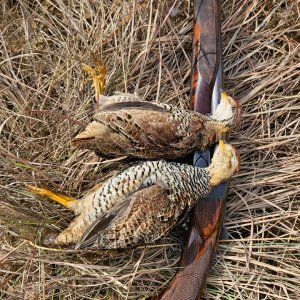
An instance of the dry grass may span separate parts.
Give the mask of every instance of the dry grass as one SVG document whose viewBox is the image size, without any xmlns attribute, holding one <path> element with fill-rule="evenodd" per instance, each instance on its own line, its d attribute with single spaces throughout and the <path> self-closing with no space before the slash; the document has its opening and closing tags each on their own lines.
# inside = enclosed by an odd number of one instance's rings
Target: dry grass
<svg viewBox="0 0 300 300">
<path fill-rule="evenodd" d="M 70 150 L 69 141 L 92 116 L 94 107 L 93 92 L 81 69 L 81 62 L 91 63 L 90 52 L 96 52 L 103 58 L 108 70 L 106 91 L 109 95 L 115 90 L 136 92 L 150 100 L 171 102 L 186 106 L 189 98 L 192 9 L 188 0 L 181 7 L 181 14 L 174 18 L 167 16 L 171 5 L 164 1 L 117 1 L 43 0 L 35 1 L 2 1 L 0 22 L 2 59 L 0 63 L 0 130 L 1 134 L 0 147 L 1 159 L 0 174 L 1 194 L 0 205 L 0 299 L 135 299 L 155 293 L 170 280 L 176 269 L 180 253 L 180 246 L 174 238 L 168 237 L 156 245 L 125 252 L 120 252 L 109 258 L 95 252 L 41 248 L 43 237 L 50 232 L 56 233 L 67 225 L 73 216 L 60 206 L 37 198 L 26 192 L 25 183 L 35 183 L 77 197 L 110 173 L 115 164 L 102 164 L 92 153 Z M 229 232 L 229 240 L 219 242 L 219 250 L 208 281 L 204 299 L 300 299 L 300 266 L 299 207 L 300 161 L 299 149 L 300 47 L 299 7 L 297 1 L 223 0 L 223 33 L 225 80 L 225 88 L 240 99 L 245 111 L 243 122 L 237 132 L 232 135 L 232 143 L 238 147 L 242 160 L 241 173 L 232 180 L 227 207 L 225 225 Z"/>
</svg>

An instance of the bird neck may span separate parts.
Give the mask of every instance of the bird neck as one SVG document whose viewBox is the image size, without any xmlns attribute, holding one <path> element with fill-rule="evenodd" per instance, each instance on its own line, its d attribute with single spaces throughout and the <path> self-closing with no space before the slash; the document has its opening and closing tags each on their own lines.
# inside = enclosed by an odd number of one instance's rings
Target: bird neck
<svg viewBox="0 0 300 300">
<path fill-rule="evenodd" d="M 233 119 L 233 115 L 231 109 L 232 108 L 225 105 L 221 104 L 217 107 L 217 109 L 212 116 L 211 114 L 211 119 L 219 122 L 223 124 L 223 126 L 227 127 L 231 127 L 232 125 Z"/>
<path fill-rule="evenodd" d="M 207 132 L 208 132 L 212 133 L 211 140 L 210 142 L 212 143 L 216 142 L 221 139 L 222 135 L 227 133 L 229 132 L 229 128 L 226 123 L 213 119 L 209 119 L 207 123 L 206 128 Z"/>
<path fill-rule="evenodd" d="M 219 167 L 219 168 L 212 163 L 211 164 L 211 165 L 206 168 L 208 173 L 209 173 L 210 178 L 209 183 L 212 187 L 216 186 L 223 182 L 223 181 L 227 179 L 228 176 L 227 176 L 226 172 Z"/>
<path fill-rule="evenodd" d="M 191 166 L 192 181 L 191 183 L 193 187 L 193 192 L 197 199 L 196 200 L 200 197 L 204 196 L 209 193 L 212 187 L 211 183 L 210 185 L 210 180 L 211 178 L 207 168 L 203 168 L 195 167 Z"/>
</svg>

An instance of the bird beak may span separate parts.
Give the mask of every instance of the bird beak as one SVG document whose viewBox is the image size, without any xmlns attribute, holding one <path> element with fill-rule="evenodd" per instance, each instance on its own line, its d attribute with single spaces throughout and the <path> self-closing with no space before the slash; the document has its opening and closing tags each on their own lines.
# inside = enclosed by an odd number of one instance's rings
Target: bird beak
<svg viewBox="0 0 300 300">
<path fill-rule="evenodd" d="M 226 92 L 222 90 L 221 93 L 221 100 L 227 102 L 229 104 L 231 104 L 230 98 L 226 93 Z"/>
<path fill-rule="evenodd" d="M 224 153 L 225 151 L 225 145 L 224 140 L 220 140 L 219 143 L 220 152 Z"/>
</svg>

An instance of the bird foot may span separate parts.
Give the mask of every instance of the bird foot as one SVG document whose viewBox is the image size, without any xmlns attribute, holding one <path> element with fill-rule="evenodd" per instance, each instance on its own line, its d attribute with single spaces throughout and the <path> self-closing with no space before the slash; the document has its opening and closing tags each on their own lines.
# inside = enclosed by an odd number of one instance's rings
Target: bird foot
<svg viewBox="0 0 300 300">
<path fill-rule="evenodd" d="M 27 185 L 28 190 L 32 193 L 36 195 L 45 196 L 53 200 L 54 201 L 59 203 L 69 209 L 74 210 L 78 202 L 78 200 L 70 197 L 65 196 L 61 194 L 56 194 L 48 189 L 35 187 L 36 186 Z"/>
<path fill-rule="evenodd" d="M 93 69 L 89 66 L 85 64 L 82 64 L 82 68 L 84 71 L 89 77 L 93 82 L 93 84 L 95 91 L 96 102 L 99 104 L 100 97 L 104 90 L 106 72 L 106 68 L 102 61 L 94 55 L 92 55 L 97 68 Z"/>
</svg>

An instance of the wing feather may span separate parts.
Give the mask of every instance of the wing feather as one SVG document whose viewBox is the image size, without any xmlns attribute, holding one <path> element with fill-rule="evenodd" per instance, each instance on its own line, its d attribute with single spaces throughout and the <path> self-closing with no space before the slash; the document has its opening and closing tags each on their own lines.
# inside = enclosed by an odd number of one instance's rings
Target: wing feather
<svg viewBox="0 0 300 300">
<path fill-rule="evenodd" d="M 101 109 L 101 111 L 117 111 L 127 109 L 125 110 L 136 109 L 144 110 L 159 111 L 168 111 L 166 108 L 158 104 L 153 103 L 146 101 L 137 101 L 131 102 L 133 101 L 129 101 L 127 102 L 122 102 L 110 103 L 106 105 L 104 105 Z"/>
<path fill-rule="evenodd" d="M 101 218 L 96 220 L 86 231 L 75 248 L 91 247 L 101 249 L 111 249 L 132 247 L 141 244 L 151 242 L 156 240 L 168 232 L 175 224 L 177 219 L 185 208 L 179 206 L 174 200 L 169 190 L 164 189 L 157 185 L 155 185 L 141 189 L 114 207 L 106 214 Z"/>
<path fill-rule="evenodd" d="M 147 102 L 139 101 L 141 102 L 118 102 L 105 106 L 108 110 L 100 111 L 94 115 L 94 121 L 89 124 L 84 131 L 78 134 L 72 142 L 75 147 L 93 150 L 105 157 L 114 157 L 126 155 L 130 157 L 137 157 L 146 159 L 171 158 L 183 156 L 191 152 L 201 140 L 196 133 L 205 127 L 202 119 L 196 119 L 188 112 L 177 109 L 171 110 L 158 105 Z"/>
</svg>

